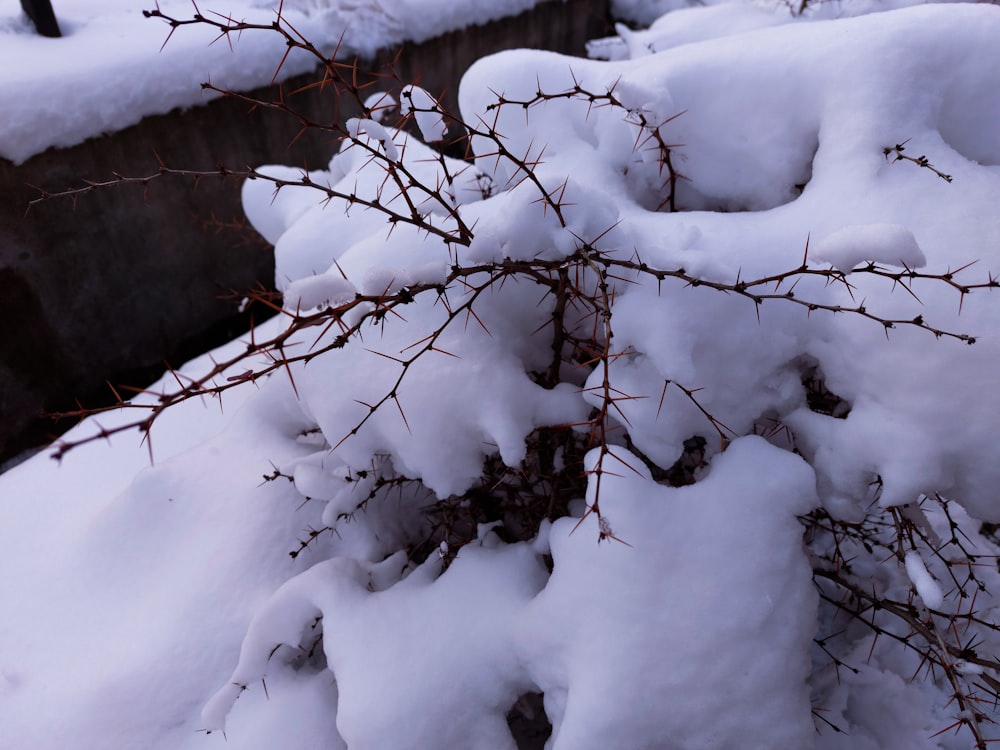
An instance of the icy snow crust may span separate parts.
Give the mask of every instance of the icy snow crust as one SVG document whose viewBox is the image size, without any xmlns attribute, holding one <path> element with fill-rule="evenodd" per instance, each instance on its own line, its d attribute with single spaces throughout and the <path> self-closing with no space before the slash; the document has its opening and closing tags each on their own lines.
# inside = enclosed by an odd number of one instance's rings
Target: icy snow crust
<svg viewBox="0 0 1000 750">
<path fill-rule="evenodd" d="M 967 747 L 967 738 L 937 731 L 954 721 L 948 688 L 907 681 L 921 665 L 860 635 L 850 656 L 858 671 L 810 673 L 817 600 L 796 516 L 821 504 L 841 519 L 861 517 L 880 475 L 883 504 L 906 503 L 935 492 L 957 498 L 976 518 L 999 521 L 995 367 L 1000 357 L 998 300 L 981 291 L 964 297 L 945 284 L 914 283 L 915 297 L 884 280 L 852 273 L 853 289 L 802 279 L 794 294 L 826 304 L 867 304 L 880 315 L 978 335 L 975 347 L 904 325 L 887 332 L 877 322 L 768 300 L 758 311 L 745 298 L 641 276 L 613 280 L 611 383 L 621 393 L 619 425 L 649 460 L 669 468 L 692 435 L 704 436 L 712 462 L 691 487 L 664 488 L 625 446 L 612 446 L 583 500 L 603 513 L 557 520 L 530 542 L 505 544 L 487 527 L 446 566 L 434 556 L 415 568 L 404 556 L 428 503 L 473 487 L 491 454 L 516 467 L 533 428 L 584 421 L 597 401 L 601 372 L 545 390 L 527 376 L 551 358 L 540 289 L 511 282 L 480 296 L 468 326 L 451 326 L 408 370 L 397 397 L 348 434 L 398 381 L 400 354 L 439 328 L 447 310 L 423 296 L 359 340 L 293 371 L 249 384 L 219 405 L 189 402 L 163 425 L 155 467 L 138 470 L 145 455 L 124 437 L 73 451 L 57 473 L 41 457 L 0 478 L 0 560 L 27 575 L 0 579 L 0 635 L 0 725 L 15 748 L 211 747 L 514 748 L 504 715 L 524 691 L 544 691 L 554 750 L 620 747 L 901 750 Z M 1000 142 L 996 135 L 1000 8 L 988 5 L 930 5 L 853 18 L 748 28 L 744 6 L 733 6 L 739 33 L 728 34 L 720 9 L 717 40 L 684 14 L 649 31 L 671 41 L 657 54 L 606 63 L 522 50 L 490 57 L 468 71 L 459 94 L 465 120 L 494 122 L 511 152 L 542 158 L 535 174 L 550 191 L 564 184 L 565 229 L 511 162 L 484 155 L 473 165 L 449 162 L 448 208 L 430 200 L 420 209 L 446 227 L 452 207 L 475 232 L 472 247 L 456 249 L 374 212 L 323 204 L 315 191 L 247 182 L 243 197 L 249 218 L 276 247 L 278 282 L 292 311 L 444 279 L 451 264 L 564 257 L 588 240 L 610 254 L 729 283 L 808 265 L 848 270 L 871 263 L 944 273 L 978 259 L 981 274 L 1000 267 Z M 488 111 L 498 92 L 515 101 L 576 86 L 601 93 L 611 86 L 629 109 L 663 125 L 683 173 L 676 214 L 658 211 L 664 182 L 655 152 L 637 148 L 635 115 L 567 98 Z M 368 119 L 353 131 L 391 159 L 402 159 L 429 184 L 445 183 L 426 145 Z M 385 182 L 377 160 L 356 145 L 344 149 L 310 179 L 374 196 Z M 344 480 L 372 467 L 373 456 L 420 483 L 352 515 L 372 485 Z M 944 603 L 939 562 L 915 556 L 888 586 L 915 591 L 928 608 Z M 805 367 L 817 367 L 851 410 L 844 420 L 810 410 L 801 381 Z M 740 437 L 719 453 L 719 433 L 667 379 L 697 389 L 701 405 Z M 883 151 L 904 141 L 953 181 Z M 339 525 L 292 560 L 303 529 Z M 847 736 L 813 723 L 813 704 Z M 286 479 L 260 483 L 276 467 Z"/>
</svg>

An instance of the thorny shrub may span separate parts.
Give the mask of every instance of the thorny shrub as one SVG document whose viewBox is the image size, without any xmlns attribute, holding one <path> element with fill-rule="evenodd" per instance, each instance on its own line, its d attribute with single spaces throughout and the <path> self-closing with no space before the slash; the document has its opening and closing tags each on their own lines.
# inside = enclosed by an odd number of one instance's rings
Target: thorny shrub
<svg viewBox="0 0 1000 750">
<path fill-rule="evenodd" d="M 576 250 L 560 258 L 465 264 L 457 250 L 471 244 L 477 229 L 466 222 L 449 187 L 456 176 L 444 152 L 464 154 L 471 169 L 471 143 L 515 167 L 508 185 L 494 185 L 485 173 L 478 178 L 484 197 L 522 183 L 534 185 L 538 201 L 566 231 L 564 189 L 547 187 L 536 174 L 542 151 L 513 152 L 494 121 L 465 122 L 418 88 L 402 88 L 400 108 L 392 96 L 371 96 L 358 82 L 356 65 L 319 50 L 279 14 L 272 24 L 254 24 L 199 12 L 188 18 L 175 18 L 156 9 L 143 12 L 170 25 L 170 35 L 187 24 L 214 27 L 222 39 L 259 30 L 283 36 L 288 49 L 313 55 L 322 74 L 316 85 L 353 102 L 363 114 L 349 122 L 317 120 L 282 96 L 266 101 L 203 83 L 204 89 L 294 118 L 305 132 L 322 132 L 362 150 L 384 173 L 383 192 L 374 198 L 314 181 L 304 169 L 298 179 L 280 178 L 254 168 L 194 171 L 162 164 L 156 173 L 89 181 L 84 187 L 42 193 L 37 200 L 77 197 L 89 191 L 121 185 L 141 186 L 164 177 L 240 179 L 272 182 L 275 194 L 290 187 L 313 189 L 321 199 L 381 213 L 390 227 L 409 224 L 448 246 L 453 261 L 443 281 L 355 295 L 352 299 L 311 311 L 283 308 L 278 294 L 257 291 L 251 297 L 284 315 L 285 329 L 264 341 L 252 335 L 246 349 L 193 380 L 176 375 L 176 388 L 141 406 L 121 398 L 111 409 L 135 409 L 139 415 L 132 421 L 56 444 L 56 459 L 80 445 L 128 430 L 140 430 L 152 449 L 150 433 L 159 415 L 190 398 L 214 396 L 281 372 L 295 384 L 293 366 L 332 356 L 371 327 L 406 325 L 401 312 L 418 298 L 433 297 L 448 311 L 439 328 L 398 356 L 399 377 L 359 422 L 332 436 L 314 428 L 302 437 L 332 449 L 353 437 L 379 410 L 394 409 L 407 421 L 400 394 L 412 365 L 431 353 L 448 354 L 438 343 L 446 331 L 470 325 L 486 327 L 476 314 L 479 299 L 513 281 L 534 284 L 543 292 L 552 354 L 548 366 L 528 373 L 532 381 L 547 389 L 568 381 L 582 388 L 591 372 L 599 372 L 595 406 L 585 422 L 537 428 L 527 439 L 526 459 L 509 467 L 496 454 L 484 461 L 481 482 L 461 495 L 438 497 L 415 478 L 398 473 L 388 456 L 372 455 L 370 466 L 345 475 L 357 502 L 328 526 L 307 529 L 292 558 L 302 554 L 314 540 L 395 493 L 416 492 L 424 497 L 424 519 L 407 552 L 413 562 L 437 553 L 447 562 L 488 523 L 507 541 L 532 539 L 543 521 L 565 516 L 591 480 L 597 484 L 594 503 L 584 511 L 599 518 L 600 539 L 626 544 L 601 517 L 600 492 L 603 459 L 612 445 L 622 444 L 641 457 L 655 480 L 671 487 L 694 483 L 706 462 L 706 439 L 693 435 L 675 464 L 661 467 L 632 445 L 620 404 L 634 397 L 616 387 L 611 371 L 613 354 L 615 284 L 639 278 L 705 288 L 747 299 L 759 311 L 763 304 L 794 305 L 808 313 L 858 316 L 887 331 L 905 326 L 974 345 L 973 336 L 939 328 L 923 318 L 897 319 L 881 316 L 870 303 L 841 306 L 797 296 L 793 286 L 808 276 L 850 290 L 853 285 L 844 271 L 809 264 L 808 242 L 800 265 L 763 277 L 713 281 L 679 267 L 661 268 L 602 249 L 601 237 L 572 237 Z M 976 609 L 977 598 L 996 577 L 996 527 L 976 525 L 951 498 L 925 496 L 899 508 L 879 506 L 880 477 L 872 478 L 869 512 L 863 519 L 843 520 L 820 508 L 800 518 L 821 604 L 814 679 L 857 668 L 841 646 L 861 627 L 878 639 L 893 641 L 916 657 L 915 680 L 946 680 L 955 702 L 954 724 L 940 729 L 969 731 L 978 749 L 987 747 L 986 725 L 1000 697 L 999 664 L 994 651 L 1000 644 L 1000 626 Z M 527 112 L 542 102 L 569 100 L 618 111 L 635 136 L 635 149 L 656 154 L 662 180 L 655 209 L 678 212 L 677 185 L 683 180 L 668 133 L 672 118 L 660 121 L 625 105 L 614 89 L 592 91 L 579 84 L 561 92 L 538 89 L 532 98 L 515 100 L 498 93 L 489 110 L 497 116 L 509 107 Z M 453 133 L 438 154 L 441 181 L 427 184 L 402 161 L 386 133 L 392 116 L 395 128 L 421 131 L 428 141 Z M 959 269 L 934 274 L 870 264 L 852 271 L 909 291 L 914 280 L 949 286 L 960 296 L 999 286 L 993 277 L 975 284 L 958 281 Z M 813 411 L 844 418 L 850 406 L 826 388 L 821 372 L 806 362 L 801 379 Z M 723 449 L 737 435 L 700 403 L 697 384 L 664 381 L 660 402 L 672 388 L 699 410 Z M 926 574 L 927 560 L 939 579 L 951 584 L 938 601 L 923 601 L 898 581 Z M 911 157 L 902 143 L 884 147 L 886 160 L 911 162 L 950 182 L 925 156 Z M 790 429 L 777 422 L 759 432 L 795 451 Z M 289 348 L 297 337 L 311 333 L 315 343 L 306 351 Z M 584 455 L 596 447 L 601 457 L 590 472 L 584 471 Z M 263 476 L 266 481 L 293 481 L 277 468 Z M 816 722 L 841 731 L 814 706 Z M 84 417 L 106 409 L 82 409 L 61 417 Z M 387 197 L 403 197 L 404 210 Z"/>
</svg>

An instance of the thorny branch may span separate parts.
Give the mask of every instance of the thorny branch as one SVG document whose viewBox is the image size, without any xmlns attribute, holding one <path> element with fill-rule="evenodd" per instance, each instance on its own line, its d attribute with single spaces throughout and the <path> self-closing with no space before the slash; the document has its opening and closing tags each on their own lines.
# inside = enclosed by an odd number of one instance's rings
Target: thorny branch
<svg viewBox="0 0 1000 750">
<path fill-rule="evenodd" d="M 950 686 L 958 709 L 955 722 L 941 731 L 965 727 L 974 738 L 977 750 L 987 748 L 985 724 L 992 723 L 988 709 L 1000 702 L 1000 682 L 989 673 L 1000 674 L 1000 661 L 995 653 L 987 652 L 983 634 L 1000 632 L 1000 627 L 992 619 L 977 614 L 976 599 L 987 588 L 976 572 L 976 566 L 997 567 L 997 556 L 973 552 L 963 539 L 966 533 L 955 520 L 948 499 L 936 495 L 905 506 L 880 509 L 856 524 L 837 519 L 822 508 L 802 517 L 808 548 L 814 556 L 813 575 L 821 601 L 852 621 L 862 624 L 873 633 L 872 652 L 879 637 L 895 643 L 917 655 L 922 669 L 943 674 Z M 898 591 L 873 577 L 866 567 L 895 561 L 901 571 L 905 555 L 911 551 L 937 561 L 934 570 L 945 570 L 953 585 L 948 597 L 939 608 L 927 607 L 910 588 L 907 598 L 899 598 Z M 942 540 L 929 519 L 933 513 L 944 519 L 950 534 Z M 830 637 L 816 641 L 826 654 Z M 841 660 L 831 657 L 836 669 L 846 666 Z"/>
<path fill-rule="evenodd" d="M 526 112 L 531 108 L 545 102 L 561 99 L 576 99 L 586 102 L 589 110 L 595 107 L 615 107 L 625 112 L 625 120 L 640 128 L 634 146 L 635 150 L 653 149 L 657 152 L 661 175 L 665 174 L 666 197 L 659 204 L 658 209 L 666 208 L 671 211 L 676 211 L 676 184 L 684 176 L 674 167 L 673 150 L 678 147 L 668 143 L 661 130 L 683 114 L 682 112 L 660 121 L 651 118 L 651 114 L 642 108 L 628 108 L 616 94 L 614 85 L 604 92 L 595 92 L 587 89 L 574 79 L 574 85 L 568 90 L 557 93 L 547 93 L 539 87 L 532 98 L 520 100 L 508 98 L 501 93 L 496 94 L 496 102 L 487 107 L 487 111 L 499 110 L 505 106 L 519 106 Z"/>
<path fill-rule="evenodd" d="M 849 284 L 842 271 L 804 267 L 751 280 L 739 280 L 727 283 L 702 279 L 681 269 L 657 269 L 636 261 L 617 258 L 584 244 L 573 254 L 561 260 L 532 259 L 470 265 L 454 264 L 442 282 L 417 284 L 382 294 L 358 294 L 350 301 L 305 314 L 282 309 L 288 327 L 267 341 L 250 341 L 244 351 L 216 364 L 202 376 L 184 382 L 177 373 L 178 388 L 171 393 L 155 394 L 155 403 L 136 403 L 122 399 L 112 406 L 61 413 L 55 417 L 80 417 L 123 408 L 144 411 L 144 417 L 86 436 L 57 443 L 54 456 L 59 459 L 74 447 L 134 429 L 147 433 L 159 415 L 174 405 L 196 397 L 218 394 L 284 369 L 293 380 L 291 365 L 306 363 L 329 352 L 343 348 L 369 324 L 380 324 L 399 308 L 430 294 L 445 303 L 446 292 L 460 281 L 467 297 L 462 304 L 450 309 L 445 323 L 411 356 L 400 362 L 403 371 L 391 391 L 377 404 L 371 405 L 371 413 L 397 396 L 408 367 L 422 355 L 431 351 L 443 330 L 464 313 L 471 311 L 479 294 L 510 277 L 525 278 L 554 289 L 568 282 L 575 300 L 586 302 L 597 320 L 590 344 L 592 366 L 605 367 L 617 356 L 610 347 L 613 334 L 610 327 L 613 293 L 606 280 L 610 270 L 624 270 L 661 280 L 674 279 L 692 287 L 701 287 L 745 297 L 758 306 L 773 299 L 804 306 L 807 310 L 854 314 L 875 321 L 886 329 L 909 326 L 971 344 L 975 342 L 974 336 L 935 328 L 919 317 L 911 319 L 884 319 L 861 305 L 850 307 L 801 299 L 790 292 L 758 292 L 761 287 L 777 287 L 792 278 L 815 275 L 830 283 Z M 916 279 L 954 282 L 954 274 L 929 274 L 912 271 L 893 271 L 874 265 L 852 272 L 878 276 L 905 285 Z M 627 397 L 605 383 L 603 416 L 619 411 L 616 402 Z M 955 286 L 962 296 L 976 289 L 997 287 L 996 279 Z M 301 331 L 322 329 L 314 344 L 302 352 Z M 239 366 L 250 367 L 243 374 L 218 382 L 217 378 Z M 565 341 L 576 337 L 564 329 L 558 335 Z M 361 311 L 349 325 L 344 318 L 356 311 Z M 586 286 L 596 274 L 597 290 Z M 348 432 L 355 435 L 367 418 Z M 690 399 L 696 391 L 681 386 Z M 574 277 L 569 272 L 592 272 Z M 481 275 L 482 281 L 469 281 Z"/>
<path fill-rule="evenodd" d="M 946 182 L 950 183 L 953 181 L 953 177 L 935 168 L 929 161 L 926 155 L 922 155 L 918 157 L 913 157 L 904 153 L 906 144 L 909 138 L 901 143 L 896 144 L 890 147 L 886 147 L 882 150 L 886 160 L 892 159 L 891 163 L 902 161 L 910 162 L 922 168 L 928 169 Z"/>
</svg>

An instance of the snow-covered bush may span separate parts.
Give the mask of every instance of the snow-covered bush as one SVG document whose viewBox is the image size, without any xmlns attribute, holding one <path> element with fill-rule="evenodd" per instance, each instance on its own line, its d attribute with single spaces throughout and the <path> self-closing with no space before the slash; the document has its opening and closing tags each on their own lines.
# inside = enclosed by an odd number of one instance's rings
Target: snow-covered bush
<svg viewBox="0 0 1000 750">
<path fill-rule="evenodd" d="M 110 508 L 90 518 L 83 548 L 111 539 L 117 529 L 163 523 L 167 540 L 142 547 L 161 531 L 138 531 L 119 545 L 152 569 L 114 576 L 186 591 L 177 613 L 160 610 L 130 673 L 98 692 L 102 709 L 176 649 L 190 669 L 168 710 L 132 702 L 167 725 L 226 732 L 236 747 L 295 746 L 290 740 L 350 748 L 513 748 L 507 713 L 542 693 L 553 748 L 986 748 L 1000 697 L 997 546 L 999 464 L 993 433 L 1000 407 L 995 381 L 1000 313 L 990 269 L 1000 266 L 998 98 L 1000 9 L 987 5 L 931 5 L 836 20 L 811 20 L 729 4 L 670 14 L 646 32 L 627 33 L 614 62 L 523 51 L 500 54 L 477 63 L 461 82 L 461 116 L 441 110 L 432 94 L 407 86 L 396 128 L 383 115 L 385 99 L 357 89 L 349 68 L 315 51 L 342 96 L 354 96 L 368 115 L 331 128 L 343 142 L 325 170 L 268 165 L 243 171 L 246 214 L 275 248 L 283 314 L 213 359 L 172 375 L 157 392 L 67 436 L 57 451 L 69 461 L 93 441 L 138 427 L 149 437 L 176 412 L 194 414 L 199 396 L 244 401 L 217 437 L 144 473 Z M 470 157 L 455 159 L 424 144 L 462 129 Z M 171 557 L 214 534 L 223 540 L 174 570 Z M 300 49 L 314 49 L 280 20 L 270 30 Z M 233 38 L 258 26 L 202 19 Z M 83 732 L 101 747 L 103 723 Z M 206 613 L 220 598 L 232 611 Z"/>
</svg>

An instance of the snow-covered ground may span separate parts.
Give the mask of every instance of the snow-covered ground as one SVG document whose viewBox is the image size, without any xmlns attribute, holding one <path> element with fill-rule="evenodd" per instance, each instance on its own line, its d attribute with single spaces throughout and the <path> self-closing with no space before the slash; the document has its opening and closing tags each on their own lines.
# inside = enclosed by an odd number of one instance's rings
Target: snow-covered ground
<svg viewBox="0 0 1000 750">
<path fill-rule="evenodd" d="M 324 353 L 256 378 L 268 359 L 244 360 L 217 381 L 244 385 L 167 410 L 152 428 L 153 466 L 135 430 L 70 450 L 58 465 L 41 455 L 0 476 L 0 747 L 29 748 L 514 748 L 504 715 L 525 692 L 543 692 L 555 750 L 622 748 L 795 748 L 885 750 L 968 747 L 996 737 L 998 552 L 981 521 L 998 522 L 1000 298 L 988 288 L 1000 268 L 1000 6 L 881 3 L 822 3 L 795 17 L 786 6 L 734 2 L 670 12 L 646 30 L 594 45 L 609 62 L 522 50 L 492 56 L 470 68 L 459 91 L 463 120 L 479 127 L 476 164 L 439 159 L 421 142 L 372 119 L 351 122 L 352 140 L 309 180 L 355 198 L 349 210 L 312 188 L 247 181 L 243 200 L 250 221 L 276 246 L 277 280 L 290 315 L 341 309 L 340 323 L 298 330 L 283 344 L 288 355 L 324 348 L 374 310 L 356 296 L 414 298 Z M 529 477 L 538 433 L 563 441 L 549 468 L 587 477 L 561 517 L 544 521 L 520 542 L 512 522 L 474 527 L 463 546 L 412 558 L 435 532 L 435 512 L 465 513 L 481 496 Z M 706 458 L 689 486 L 668 486 L 663 474 L 690 450 L 697 436 Z M 367 200 L 412 216 L 406 197 L 384 186 L 404 169 L 421 228 L 356 205 Z M 66 436 L 71 442 L 135 418 L 130 409 L 88 421 Z M 164 51 L 200 49 L 199 29 L 179 29 Z M 3 148 L 23 156 L 39 146 L 7 128 Z M 561 364 L 550 383 L 554 322 L 562 321 Z M 257 328 L 256 342 L 279 335 L 287 317 Z M 298 169 L 270 165 L 261 174 L 295 181 Z M 485 488 L 482 476 L 499 462 L 513 469 Z M 208 356 L 185 366 L 180 381 L 211 368 Z M 562 309 L 555 303 L 567 283 L 581 292 Z M 247 345 L 236 341 L 211 356 L 223 362 Z M 437 200 L 412 184 L 445 186 Z M 570 446 L 591 447 L 577 467 Z M 510 158 L 497 157 L 492 127 Z"/>
</svg>

